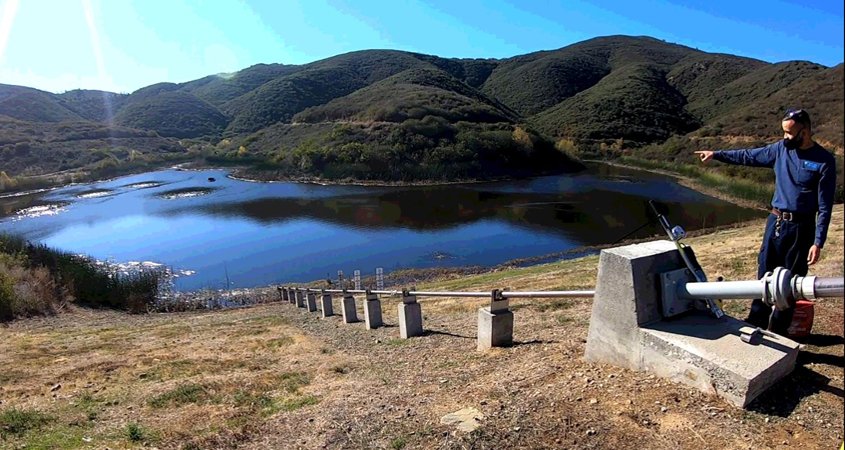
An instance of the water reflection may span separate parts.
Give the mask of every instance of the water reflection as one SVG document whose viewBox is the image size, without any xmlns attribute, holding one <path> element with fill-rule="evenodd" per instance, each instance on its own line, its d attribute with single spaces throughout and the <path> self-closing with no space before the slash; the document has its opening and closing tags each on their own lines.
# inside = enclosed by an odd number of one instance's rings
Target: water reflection
<svg viewBox="0 0 845 450">
<path fill-rule="evenodd" d="M 661 176 L 595 165 L 584 173 L 505 182 L 411 187 L 336 186 L 288 183 L 255 183 L 227 178 L 224 171 L 160 171 L 91 184 L 70 186 L 48 192 L 0 198 L 0 210 L 6 218 L 0 221 L 0 231 L 14 232 L 58 248 L 118 262 L 151 261 L 167 264 L 177 270 L 196 271 L 195 275 L 178 279 L 179 289 L 216 288 L 228 277 L 239 287 L 264 285 L 280 281 L 310 281 L 341 270 L 371 273 L 376 266 L 391 271 L 399 268 L 468 265 L 493 265 L 509 260 L 569 250 L 580 246 L 612 243 L 648 222 L 652 222 L 631 237 L 642 237 L 660 233 L 646 202 L 651 198 L 668 204 L 670 220 L 690 230 L 744 220 L 763 215 L 697 193 Z M 53 204 L 62 206 L 55 214 L 36 217 L 19 216 L 18 211 L 40 211 Z"/>
</svg>

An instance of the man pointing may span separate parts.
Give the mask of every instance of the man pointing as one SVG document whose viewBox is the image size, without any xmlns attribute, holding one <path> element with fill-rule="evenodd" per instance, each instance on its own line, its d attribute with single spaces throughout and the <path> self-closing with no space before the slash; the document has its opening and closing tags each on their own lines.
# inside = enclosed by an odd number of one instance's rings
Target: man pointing
<svg viewBox="0 0 845 450">
<path fill-rule="evenodd" d="M 720 151 L 695 151 L 701 161 L 706 163 L 712 159 L 730 164 L 773 168 L 775 175 L 775 189 L 758 259 L 758 279 L 779 266 L 790 269 L 794 275 L 806 276 L 809 265 L 815 264 L 819 259 L 826 239 L 832 211 L 836 182 L 835 160 L 832 154 L 812 139 L 811 121 L 808 113 L 801 109 L 788 109 L 782 120 L 783 139 L 761 148 Z M 794 308 L 783 311 L 773 310 L 760 299 L 754 299 L 747 322 L 785 336 L 792 319 Z"/>
</svg>

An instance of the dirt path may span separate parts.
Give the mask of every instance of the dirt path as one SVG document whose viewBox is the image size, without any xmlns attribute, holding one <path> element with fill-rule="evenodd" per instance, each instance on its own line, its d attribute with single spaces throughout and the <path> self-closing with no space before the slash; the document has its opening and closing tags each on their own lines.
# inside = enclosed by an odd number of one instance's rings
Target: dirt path
<svg viewBox="0 0 845 450">
<path fill-rule="evenodd" d="M 721 400 L 650 375 L 582 361 L 590 311 L 590 300 L 515 300 L 515 346 L 483 353 L 476 352 L 476 311 L 482 302 L 462 299 L 422 299 L 426 336 L 407 340 L 398 339 L 396 299 L 383 300 L 385 328 L 367 331 L 362 324 L 343 324 L 338 316 L 325 319 L 288 304 L 272 303 L 235 310 L 132 316 L 114 312 L 78 309 L 55 317 L 25 320 L 0 327 L 0 448 L 234 448 L 255 449 L 278 448 L 630 448 L 667 449 L 690 448 L 838 448 L 843 438 L 843 299 L 819 301 L 813 333 L 794 373 L 759 398 L 748 410 L 739 410 Z M 447 275 L 417 285 L 418 289 L 485 290 L 496 287 L 537 290 L 587 288 L 595 282 L 597 256 L 568 261 L 474 275 Z M 762 222 L 723 230 L 689 239 L 709 275 L 737 279 L 753 278 Z M 837 205 L 824 257 L 812 273 L 833 276 L 843 274 L 843 208 Z M 444 415 L 466 408 L 479 411 L 478 430 L 467 432 L 440 421 Z M 728 301 L 726 307 L 734 316 L 745 317 L 746 301 Z M 270 301 L 277 298 L 274 288 L 255 293 Z"/>
</svg>

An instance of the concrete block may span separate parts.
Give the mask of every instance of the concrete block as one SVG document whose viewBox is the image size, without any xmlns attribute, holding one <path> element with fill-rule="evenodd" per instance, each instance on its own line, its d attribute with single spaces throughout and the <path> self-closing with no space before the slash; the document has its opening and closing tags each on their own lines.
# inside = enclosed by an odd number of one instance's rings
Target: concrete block
<svg viewBox="0 0 845 450">
<path fill-rule="evenodd" d="M 342 302 L 342 314 L 344 323 L 354 323 L 359 321 L 357 314 L 356 306 L 354 296 L 350 294 L 344 294 Z"/>
<path fill-rule="evenodd" d="M 305 308 L 304 292 L 298 289 L 296 291 L 296 306 L 300 308 Z"/>
<path fill-rule="evenodd" d="M 288 290 L 288 301 L 292 304 L 296 304 L 295 291 L 294 289 L 290 288 Z"/>
<path fill-rule="evenodd" d="M 606 362 L 624 367 L 635 367 L 640 359 L 639 327 L 661 319 L 658 290 L 659 273 L 683 267 L 683 262 L 674 244 L 669 241 L 657 241 L 602 250 L 600 256 L 596 289 L 592 309 L 585 356 L 587 360 Z"/>
<path fill-rule="evenodd" d="M 366 329 L 374 329 L 383 326 L 381 304 L 377 294 L 368 293 L 364 304 L 365 326 Z"/>
<path fill-rule="evenodd" d="M 323 293 L 321 296 L 321 304 L 322 318 L 333 316 L 333 307 L 331 294 Z"/>
<path fill-rule="evenodd" d="M 483 307 L 478 310 L 478 324 L 477 347 L 478 351 L 486 351 L 493 347 L 504 347 L 512 345 L 513 341 L 513 325 L 514 317 L 512 312 L 508 310 L 499 310 L 495 312 L 491 312 L 489 307 Z"/>
<path fill-rule="evenodd" d="M 421 306 L 416 300 L 416 296 L 403 297 L 403 302 L 398 305 L 398 313 L 400 333 L 401 338 L 406 339 L 410 337 L 421 336 L 423 333 L 423 323 L 422 319 Z"/>
<path fill-rule="evenodd" d="M 287 288 L 283 288 L 281 289 L 282 293 L 282 301 L 285 302 L 289 302 L 289 297 Z"/>
<path fill-rule="evenodd" d="M 740 407 L 745 407 L 759 395 L 793 370 L 798 354 L 798 343 L 773 333 L 764 335 L 760 345 L 751 345 L 740 340 L 740 328 L 748 326 L 745 322 L 729 316 L 719 319 L 712 318 L 702 311 L 676 320 L 656 322 L 642 329 L 642 357 L 641 370 L 651 371 L 661 377 L 692 386 L 702 391 L 717 395 Z"/>
<path fill-rule="evenodd" d="M 313 292 L 308 292 L 307 294 L 306 301 L 306 305 L 307 311 L 312 312 L 313 312 L 317 311 L 316 296 L 317 295 Z"/>
<path fill-rule="evenodd" d="M 739 329 L 748 324 L 728 316 L 717 319 L 702 311 L 694 311 L 667 321 L 662 315 L 660 274 L 686 267 L 673 243 L 667 240 L 601 250 L 596 287 L 585 354 L 587 360 L 608 363 L 638 371 L 648 371 L 665 378 L 692 386 L 702 391 L 717 395 L 740 407 L 747 406 L 756 396 L 793 370 L 799 344 L 779 336 L 767 335 L 761 344 L 755 346 L 741 341 Z"/>
</svg>

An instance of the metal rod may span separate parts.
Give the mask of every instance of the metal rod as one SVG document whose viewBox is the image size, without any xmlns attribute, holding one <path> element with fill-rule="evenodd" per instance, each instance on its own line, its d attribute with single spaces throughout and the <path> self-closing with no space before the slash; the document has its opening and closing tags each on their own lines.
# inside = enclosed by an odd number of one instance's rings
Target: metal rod
<svg viewBox="0 0 845 450">
<path fill-rule="evenodd" d="M 408 292 L 409 295 L 418 296 L 443 297 L 473 297 L 488 298 L 491 296 L 491 292 L 442 292 L 420 291 L 412 291 Z"/>
<path fill-rule="evenodd" d="M 764 292 L 764 282 L 760 280 L 754 280 L 750 281 L 733 281 L 711 282 L 690 282 L 678 285 L 678 296 L 685 298 L 692 298 L 696 299 L 713 298 L 726 299 L 761 298 L 765 297 Z"/>
<path fill-rule="evenodd" d="M 501 292 L 501 296 L 505 298 L 535 298 L 539 297 L 554 298 L 580 298 L 595 297 L 595 291 L 589 290 L 585 290 L 583 291 L 506 291 Z"/>
<path fill-rule="evenodd" d="M 390 290 L 391 291 L 385 290 L 372 290 L 369 292 L 373 294 L 384 295 L 397 296 L 402 294 L 402 291 Z"/>
<path fill-rule="evenodd" d="M 592 290 L 574 290 L 572 291 L 507 291 L 501 292 L 501 297 L 506 298 L 582 298 L 594 297 L 596 291 Z M 427 297 L 454 297 L 477 298 L 487 298 L 491 296 L 491 292 L 436 291 L 409 291 L 408 295 Z M 352 290 L 326 289 L 323 292 L 331 294 L 347 293 L 354 294 L 359 294 L 366 293 L 366 290 Z M 402 295 L 403 291 L 397 290 L 371 290 L 370 293 L 374 294 L 396 296 Z M 309 291 L 319 292 L 319 289 L 306 289 Z"/>
</svg>

